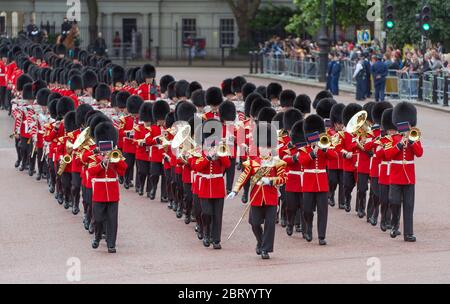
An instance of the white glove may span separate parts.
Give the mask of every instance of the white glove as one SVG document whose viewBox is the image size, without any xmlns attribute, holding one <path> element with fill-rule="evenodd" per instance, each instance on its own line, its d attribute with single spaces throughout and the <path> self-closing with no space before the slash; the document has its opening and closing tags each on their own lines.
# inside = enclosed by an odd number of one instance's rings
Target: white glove
<svg viewBox="0 0 450 304">
<path fill-rule="evenodd" d="M 230 192 L 226 198 L 226 200 L 230 200 L 235 198 L 237 194 L 237 193 L 233 191 L 234 192 Z"/>
<path fill-rule="evenodd" d="M 263 177 L 261 180 L 262 184 L 265 185 L 270 185 L 271 183 L 270 179 L 267 177 Z"/>
</svg>

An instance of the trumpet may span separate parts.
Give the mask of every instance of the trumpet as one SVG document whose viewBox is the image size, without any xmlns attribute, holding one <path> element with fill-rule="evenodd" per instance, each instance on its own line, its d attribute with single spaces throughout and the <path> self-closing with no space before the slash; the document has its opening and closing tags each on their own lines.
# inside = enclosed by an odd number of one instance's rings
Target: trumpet
<svg viewBox="0 0 450 304">
<path fill-rule="evenodd" d="M 408 135 L 408 139 L 413 142 L 419 141 L 421 138 L 421 133 L 420 129 L 416 128 L 411 128 Z"/>
<path fill-rule="evenodd" d="M 72 162 L 72 158 L 71 155 L 67 154 L 65 154 L 60 164 L 60 166 L 57 173 L 60 176 L 64 173 L 65 169 L 66 168 L 68 164 Z"/>
<path fill-rule="evenodd" d="M 229 147 L 223 140 L 218 146 L 216 152 L 219 157 L 224 157 L 231 156 L 231 152 Z"/>
<path fill-rule="evenodd" d="M 118 149 L 114 149 L 106 154 L 106 158 L 108 159 L 110 163 L 117 163 L 120 161 L 125 159 L 123 156 L 122 152 Z"/>
<path fill-rule="evenodd" d="M 330 138 L 326 133 L 322 133 L 320 136 L 320 138 L 318 144 L 317 144 L 320 149 L 327 149 L 331 147 L 332 143 L 331 139 Z"/>
</svg>

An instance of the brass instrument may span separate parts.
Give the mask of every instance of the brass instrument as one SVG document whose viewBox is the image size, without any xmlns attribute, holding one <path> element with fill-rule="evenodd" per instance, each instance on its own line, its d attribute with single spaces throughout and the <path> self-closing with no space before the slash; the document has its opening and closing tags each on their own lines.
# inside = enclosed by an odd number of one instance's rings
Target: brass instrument
<svg viewBox="0 0 450 304">
<path fill-rule="evenodd" d="M 171 143 L 171 148 L 174 149 L 179 149 L 183 144 L 183 148 L 184 150 L 186 146 L 190 146 L 194 148 L 197 146 L 196 144 L 190 135 L 191 133 L 191 129 L 190 125 L 184 125 L 180 127 L 179 128 L 176 134 Z"/>
<path fill-rule="evenodd" d="M 326 149 L 330 148 L 332 144 L 331 141 L 330 137 L 325 133 L 322 133 L 320 136 L 319 142 L 317 144 L 320 149 Z"/>
<path fill-rule="evenodd" d="M 122 153 L 119 149 L 114 149 L 106 154 L 106 158 L 108 159 L 110 163 L 117 163 L 120 161 L 125 159 Z"/>
<path fill-rule="evenodd" d="M 66 150 L 67 154 L 71 154 L 73 150 L 74 146 L 74 144 L 72 144 L 68 139 L 66 142 Z"/>
<path fill-rule="evenodd" d="M 216 152 L 219 157 L 224 157 L 231 156 L 231 152 L 229 147 L 223 140 L 218 146 Z"/>
<path fill-rule="evenodd" d="M 408 139 L 413 142 L 419 141 L 421 138 L 421 133 L 420 129 L 416 128 L 411 128 L 408 135 Z"/>
<path fill-rule="evenodd" d="M 66 168 L 68 164 L 72 162 L 72 158 L 71 155 L 67 154 L 65 154 L 60 164 L 57 174 L 60 176 L 64 173 L 65 169 Z"/>
<path fill-rule="evenodd" d="M 367 112 L 363 110 L 355 114 L 348 123 L 346 127 L 346 131 L 352 134 L 361 136 L 366 137 L 369 132 L 370 132 L 370 128 L 368 123 L 367 120 L 368 114 Z"/>
<path fill-rule="evenodd" d="M 88 126 L 87 128 L 83 130 L 77 138 L 73 145 L 73 149 L 76 150 L 80 148 L 82 146 L 86 146 L 86 145 L 90 146 L 90 145 L 94 144 L 94 142 L 90 134 L 90 129 Z"/>
</svg>

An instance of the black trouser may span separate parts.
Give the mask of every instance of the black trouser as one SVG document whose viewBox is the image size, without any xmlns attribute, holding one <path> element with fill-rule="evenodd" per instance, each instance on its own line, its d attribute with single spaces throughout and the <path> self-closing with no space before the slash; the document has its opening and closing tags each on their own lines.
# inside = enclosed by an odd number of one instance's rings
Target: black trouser
<svg viewBox="0 0 450 304">
<path fill-rule="evenodd" d="M 20 147 L 21 145 L 20 146 L 21 141 L 20 138 L 15 138 L 15 146 L 17 157 L 17 159 L 19 162 L 20 163 L 22 159 L 22 155 Z"/>
<path fill-rule="evenodd" d="M 352 192 L 356 184 L 355 178 L 355 174 L 354 172 L 350 172 L 344 171 L 343 174 L 344 195 L 345 199 L 345 205 L 349 207 L 351 206 Z"/>
<path fill-rule="evenodd" d="M 172 187 L 172 182 L 173 178 L 172 174 L 172 170 L 170 168 L 168 169 L 164 169 L 165 175 L 165 185 L 161 185 L 164 186 L 166 189 L 167 197 L 169 201 L 173 201 L 174 199 L 174 195 Z"/>
<path fill-rule="evenodd" d="M 7 95 L 6 97 L 7 91 L 7 87 L 5 86 L 0 86 L 0 109 L 6 109 L 7 107 Z"/>
<path fill-rule="evenodd" d="M 415 201 L 415 185 L 390 185 L 390 189 L 389 193 L 391 210 L 392 212 L 392 226 L 396 229 L 400 228 L 399 227 L 401 211 L 401 207 L 403 206 L 403 228 L 405 236 L 413 235 L 413 217 Z"/>
<path fill-rule="evenodd" d="M 43 156 L 44 152 L 44 149 L 42 148 L 37 148 L 35 154 L 37 164 L 38 174 L 42 175 L 42 174 L 46 172 L 45 160 Z"/>
<path fill-rule="evenodd" d="M 51 158 L 49 158 L 47 159 L 48 173 L 48 177 L 50 181 L 50 183 L 54 188 L 56 184 L 56 173 L 55 164 Z"/>
<path fill-rule="evenodd" d="M 299 192 L 288 192 L 287 190 L 286 195 L 286 212 L 287 224 L 290 226 L 297 224 L 297 218 L 296 218 L 298 215 L 300 219 L 299 224 L 301 224 L 304 229 L 305 225 L 305 222 L 303 210 L 304 206 L 303 205 L 303 193 Z"/>
<path fill-rule="evenodd" d="M 160 162 L 151 162 L 150 167 L 150 174 L 151 186 L 152 190 L 156 193 L 157 188 L 159 180 L 160 175 L 161 177 L 161 198 L 167 198 L 167 190 L 165 186 L 164 186 L 166 182 L 165 181 L 164 171 L 163 164 Z"/>
<path fill-rule="evenodd" d="M 74 204 L 74 207 L 79 208 L 80 199 L 81 183 L 81 177 L 80 173 L 76 172 L 72 172 L 71 187 L 71 192 L 72 200 Z"/>
<path fill-rule="evenodd" d="M 314 214 L 314 210 L 317 210 L 318 220 L 317 219 L 318 233 L 319 239 L 325 239 L 326 235 L 328 212 L 327 192 L 303 192 L 304 215 L 306 224 L 306 230 L 308 234 L 312 235 L 312 229 Z"/>
<path fill-rule="evenodd" d="M 199 231 L 202 235 L 203 233 L 202 214 L 201 204 L 200 199 L 199 199 L 197 194 L 193 194 L 193 214 L 195 218 L 200 230 Z"/>
<path fill-rule="evenodd" d="M 285 185 L 282 185 L 279 189 L 280 193 L 279 200 L 279 211 L 281 216 L 281 220 L 284 221 L 286 220 L 286 212 L 287 208 L 286 203 L 286 196 Z"/>
<path fill-rule="evenodd" d="M 191 215 L 193 202 L 192 191 L 192 184 L 184 183 L 183 186 L 183 202 L 184 208 L 186 211 L 186 217 L 190 217 Z"/>
<path fill-rule="evenodd" d="M 338 205 L 342 207 L 345 203 L 344 189 L 343 182 L 343 172 L 342 170 L 338 170 L 330 169 L 332 170 L 328 170 L 329 191 L 328 198 L 333 202 L 335 202 L 335 194 L 337 188 L 338 190 Z"/>
<path fill-rule="evenodd" d="M 30 165 L 30 160 L 32 148 L 32 140 L 29 138 L 21 137 L 20 140 L 20 148 L 21 156 L 22 166 L 25 167 Z"/>
<path fill-rule="evenodd" d="M 226 177 L 226 186 L 227 192 L 231 192 L 233 187 L 234 180 L 236 168 L 236 158 L 230 158 L 231 164 L 225 171 Z"/>
<path fill-rule="evenodd" d="M 380 198 L 381 212 L 380 210 L 381 216 L 381 223 L 383 223 L 390 226 L 391 222 L 390 202 L 389 191 L 390 185 L 379 184 L 379 189 L 380 193 L 379 200 Z"/>
<path fill-rule="evenodd" d="M 129 153 L 124 153 L 125 161 L 128 167 L 127 168 L 124 177 L 124 183 L 129 185 L 133 180 L 134 171 L 135 161 L 135 154 Z"/>
<path fill-rule="evenodd" d="M 87 219 L 88 206 L 87 204 L 86 193 L 86 188 L 83 184 L 81 187 L 81 192 L 83 208 L 84 213 Z"/>
<path fill-rule="evenodd" d="M 12 106 L 11 102 L 12 98 L 12 94 L 11 90 L 8 89 L 6 93 L 6 103 L 8 110 L 8 115 L 11 116 L 12 110 Z"/>
<path fill-rule="evenodd" d="M 358 172 L 357 185 L 357 192 L 356 207 L 356 211 L 359 212 L 365 212 L 366 207 L 367 195 L 369 179 L 369 174 L 359 173 Z"/>
<path fill-rule="evenodd" d="M 140 191 L 144 192 L 144 188 L 148 194 L 151 190 L 150 173 L 150 162 L 141 160 L 136 160 L 137 165 L 137 169 L 139 178 L 139 186 Z M 145 189 L 145 186 L 147 180 L 147 185 Z"/>
<path fill-rule="evenodd" d="M 222 198 L 209 199 L 201 198 L 202 220 L 203 225 L 206 238 L 207 236 L 211 241 L 216 244 L 221 242 L 221 238 L 222 222 L 224 203 L 224 199 Z"/>
<path fill-rule="evenodd" d="M 71 200 L 72 196 L 71 195 L 71 187 L 72 173 L 68 172 L 63 172 L 61 179 L 62 193 L 66 202 L 72 201 Z M 68 166 L 70 165 L 69 163 Z"/>
<path fill-rule="evenodd" d="M 379 195 L 380 197 L 380 191 L 377 177 L 371 177 L 370 182 L 370 192 L 372 204 L 368 205 L 367 212 L 368 216 L 369 216 L 376 220 L 378 219 L 380 202 Z"/>
<path fill-rule="evenodd" d="M 175 202 L 178 208 L 182 208 L 183 194 L 183 190 L 182 175 L 180 174 L 175 174 L 175 181 L 174 186 Z"/>
<path fill-rule="evenodd" d="M 104 222 L 106 222 L 107 244 L 108 248 L 115 248 L 116 244 L 118 225 L 118 214 L 119 202 L 93 202 L 93 209 L 95 220 L 95 239 L 100 242 L 103 232 Z"/>
<path fill-rule="evenodd" d="M 259 207 L 252 206 L 250 210 L 249 219 L 249 223 L 252 227 L 253 232 L 257 241 L 257 248 L 263 251 L 268 252 L 273 252 L 274 247 L 275 229 L 277 213 L 277 206 L 270 206 L 264 205 Z M 264 229 L 262 226 L 264 223 Z"/>
<path fill-rule="evenodd" d="M 93 209 L 92 194 L 93 194 L 92 189 L 93 188 L 87 188 L 86 186 L 85 191 L 85 198 L 87 209 L 86 215 L 88 222 L 88 223 L 95 224 L 95 221 Z"/>
</svg>

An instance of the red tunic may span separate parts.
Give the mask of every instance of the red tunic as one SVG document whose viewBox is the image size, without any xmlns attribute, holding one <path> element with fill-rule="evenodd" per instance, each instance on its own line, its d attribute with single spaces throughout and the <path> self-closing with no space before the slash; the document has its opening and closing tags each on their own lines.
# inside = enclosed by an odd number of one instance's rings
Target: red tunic
<svg viewBox="0 0 450 304">
<path fill-rule="evenodd" d="M 145 142 L 141 145 L 136 144 L 136 160 L 140 160 L 150 162 L 150 158 L 151 148 L 150 146 L 145 145 Z M 142 140 L 146 139 L 151 136 L 151 127 L 146 127 L 142 124 L 141 124 L 134 127 L 135 131 L 135 135 L 134 137 L 136 141 L 138 140 Z"/>
<path fill-rule="evenodd" d="M 296 147 L 289 149 L 289 153 L 286 153 L 284 157 L 283 156 L 283 161 L 285 161 L 287 165 L 286 170 L 286 192 L 294 192 L 298 193 L 303 191 L 303 168 L 299 160 L 299 151 Z M 303 147 L 299 150 L 304 149 Z"/>
<path fill-rule="evenodd" d="M 160 87 L 150 84 L 143 83 L 145 84 L 141 84 L 137 90 L 134 94 L 138 95 L 145 101 L 154 101 L 161 97 L 160 91 Z"/>
<path fill-rule="evenodd" d="M 356 146 L 355 137 L 349 133 L 345 131 L 344 138 L 340 151 L 342 156 L 343 156 L 343 170 L 346 172 L 355 172 L 356 170 L 356 162 L 357 158 L 356 153 L 357 149 Z M 349 153 L 353 153 L 353 157 L 349 159 L 345 158 L 344 154 Z"/>
<path fill-rule="evenodd" d="M 199 177 L 199 192 L 198 194 L 199 198 L 209 199 L 220 198 L 224 198 L 226 194 L 224 178 L 223 174 L 230 165 L 230 161 L 229 157 L 220 157 L 219 159 L 212 161 L 208 160 L 204 154 L 203 156 L 197 159 L 193 167 L 196 172 L 197 170 Z"/>
<path fill-rule="evenodd" d="M 303 181 L 303 192 L 328 192 L 329 189 L 328 184 L 328 175 L 326 170 L 327 162 L 328 160 L 337 158 L 337 154 L 335 150 L 329 149 L 325 152 L 319 149 L 315 158 L 310 154 L 313 150 L 308 144 L 300 153 L 300 162 L 303 166 L 304 170 Z"/>
<path fill-rule="evenodd" d="M 111 163 L 105 168 L 102 163 L 103 156 L 99 155 L 96 155 L 94 160 L 89 164 L 88 174 L 92 179 L 92 199 L 93 203 L 104 202 L 119 202 L 120 198 L 119 184 L 118 180 L 118 176 L 123 176 L 127 168 L 125 161 L 121 160 L 117 163 Z"/>
</svg>

